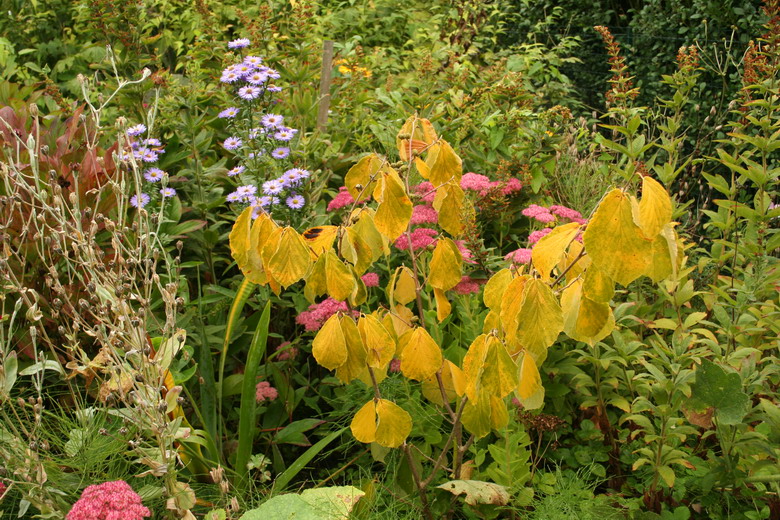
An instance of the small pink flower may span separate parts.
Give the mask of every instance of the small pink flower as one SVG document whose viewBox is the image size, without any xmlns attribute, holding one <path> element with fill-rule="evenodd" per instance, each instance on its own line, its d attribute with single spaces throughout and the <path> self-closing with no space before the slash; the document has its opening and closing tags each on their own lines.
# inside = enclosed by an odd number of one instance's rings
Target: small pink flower
<svg viewBox="0 0 780 520">
<path fill-rule="evenodd" d="M 437 241 L 436 236 L 438 235 L 438 231 L 430 228 L 416 228 L 411 233 L 411 240 L 413 252 L 425 248 L 430 245 L 435 245 Z M 394 245 L 398 250 L 409 250 L 409 237 L 404 233 L 395 240 Z"/>
<path fill-rule="evenodd" d="M 465 241 L 461 240 L 456 240 L 455 243 L 459 250 L 462 256 L 464 263 L 474 264 L 478 263 L 474 259 L 474 253 L 469 249 L 465 246 Z"/>
<path fill-rule="evenodd" d="M 542 223 L 550 223 L 555 221 L 556 219 L 554 215 L 550 213 L 539 213 L 534 216 L 536 220 Z"/>
<path fill-rule="evenodd" d="M 410 222 L 413 225 L 427 224 L 429 223 L 433 224 L 438 223 L 438 212 L 429 205 L 417 205 L 413 207 L 413 211 Z"/>
<path fill-rule="evenodd" d="M 550 228 L 543 228 L 545 229 L 535 231 L 530 234 L 528 238 L 529 244 L 534 244 L 542 238 L 551 232 L 553 230 Z"/>
<path fill-rule="evenodd" d="M 1 480 L 0 483 L 0 498 L 2 498 L 5 493 L 7 489 L 7 487 Z"/>
<path fill-rule="evenodd" d="M 506 260 L 516 264 L 527 264 L 531 262 L 532 250 L 527 248 L 521 248 L 507 254 L 504 258 Z"/>
<path fill-rule="evenodd" d="M 483 195 L 489 191 L 493 185 L 488 177 L 471 172 L 462 175 L 460 186 L 464 190 L 468 190 L 478 192 Z"/>
<path fill-rule="evenodd" d="M 301 312 L 296 318 L 297 323 L 304 326 L 307 331 L 314 331 L 319 330 L 327 319 L 338 312 L 347 313 L 349 310 L 346 302 L 336 300 L 332 298 L 328 298 L 321 302 L 310 305 L 307 311 Z M 357 311 L 353 311 L 352 314 L 357 315 Z"/>
<path fill-rule="evenodd" d="M 520 180 L 515 178 L 510 178 L 503 186 L 501 191 L 502 195 L 507 196 L 520 192 L 522 188 L 522 184 Z"/>
<path fill-rule="evenodd" d="M 480 288 L 480 284 L 476 281 L 472 279 L 468 276 L 463 276 L 458 284 L 454 286 L 452 290 L 459 294 L 464 295 L 478 293 Z"/>
<path fill-rule="evenodd" d="M 376 273 L 372 273 L 370 272 L 365 274 L 361 277 L 366 287 L 377 287 L 379 284 L 379 275 Z"/>
<path fill-rule="evenodd" d="M 327 211 L 334 211 L 345 207 L 350 206 L 356 202 L 353 197 L 350 193 L 347 188 L 342 186 L 339 190 L 339 193 L 329 203 L 327 207 Z M 360 204 L 367 202 L 367 198 L 360 201 Z"/>
<path fill-rule="evenodd" d="M 433 203 L 435 196 L 435 190 L 433 185 L 429 181 L 425 181 L 411 188 L 419 197 L 420 195 L 422 201 L 429 204 Z"/>
<path fill-rule="evenodd" d="M 280 361 L 284 361 L 294 359 L 298 353 L 298 349 L 290 346 L 292 344 L 288 341 L 279 345 L 276 350 L 278 353 L 276 356 L 276 360 Z"/>
<path fill-rule="evenodd" d="M 559 217 L 567 219 L 571 221 L 577 221 L 574 219 L 582 219 L 581 213 L 577 211 L 567 207 L 558 205 L 552 205 L 549 209 L 551 213 L 559 216 Z"/>
<path fill-rule="evenodd" d="M 389 364 L 388 371 L 392 373 L 395 373 L 400 372 L 400 368 L 401 362 L 399 359 L 392 359 Z"/>
<path fill-rule="evenodd" d="M 126 481 L 118 481 L 106 482 L 96 485 L 91 485 L 84 489 L 80 497 L 73 506 L 67 515 L 65 520 L 141 520 L 152 515 L 149 509 L 142 505 L 141 498 Z"/>
<path fill-rule="evenodd" d="M 266 381 L 262 381 L 256 384 L 256 402 L 272 401 L 278 397 L 278 391 L 270 385 L 270 383 Z"/>
</svg>

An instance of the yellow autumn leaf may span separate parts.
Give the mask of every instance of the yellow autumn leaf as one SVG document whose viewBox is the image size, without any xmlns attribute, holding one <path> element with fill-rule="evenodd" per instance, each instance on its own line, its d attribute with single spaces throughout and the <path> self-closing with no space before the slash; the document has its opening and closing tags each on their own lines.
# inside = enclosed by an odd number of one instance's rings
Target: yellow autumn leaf
<svg viewBox="0 0 780 520">
<path fill-rule="evenodd" d="M 340 260 L 332 250 L 324 254 L 325 260 L 325 275 L 328 294 L 333 298 L 340 301 L 344 301 L 351 296 L 355 287 L 355 281 L 351 269 Z"/>
<path fill-rule="evenodd" d="M 591 261 L 590 257 L 584 254 L 584 245 L 579 241 L 575 239 L 570 245 L 558 265 L 558 269 L 559 273 L 566 273 L 565 280 L 567 284 L 579 277 L 590 265 Z"/>
<path fill-rule="evenodd" d="M 317 363 L 329 370 L 333 370 L 344 364 L 347 360 L 348 351 L 343 331 L 341 326 L 339 314 L 333 314 L 322 326 L 315 337 L 312 344 L 312 353 Z"/>
<path fill-rule="evenodd" d="M 416 299 L 416 284 L 413 271 L 403 265 L 402 267 L 397 268 L 390 280 L 386 292 L 388 299 L 392 304 L 395 302 L 405 305 Z"/>
<path fill-rule="evenodd" d="M 648 176 L 644 176 L 642 183 L 642 197 L 639 203 L 639 224 L 646 238 L 652 239 L 658 235 L 663 227 L 670 223 L 672 216 L 672 201 L 667 191 L 660 183 Z"/>
<path fill-rule="evenodd" d="M 466 383 L 463 371 L 456 365 L 450 361 L 445 359 L 441 368 L 441 377 L 446 397 L 449 403 L 464 395 Z M 422 395 L 432 402 L 443 407 L 444 402 L 442 396 L 442 392 L 435 374 L 422 382 Z"/>
<path fill-rule="evenodd" d="M 411 309 L 399 303 L 387 312 L 382 321 L 388 331 L 394 334 L 396 338 L 399 338 L 413 327 L 414 314 Z M 400 353 L 396 350 L 396 356 Z"/>
<path fill-rule="evenodd" d="M 517 367 L 504 346 L 499 339 L 492 335 L 482 334 L 473 341 L 463 359 L 463 371 L 466 384 L 465 393 L 472 401 L 476 400 L 480 391 L 485 390 L 491 395 L 495 395 L 503 398 L 514 390 L 518 384 L 517 377 Z"/>
<path fill-rule="evenodd" d="M 460 185 L 462 174 L 462 162 L 460 158 L 446 141 L 441 140 L 436 144 L 431 146 L 432 154 L 435 149 L 435 160 L 431 165 L 429 175 L 430 182 L 436 187 L 452 182 L 454 184 Z"/>
<path fill-rule="evenodd" d="M 451 305 L 447 298 L 444 290 L 438 288 L 434 288 L 434 298 L 436 303 L 437 311 L 437 319 L 439 323 L 443 322 L 451 313 Z"/>
<path fill-rule="evenodd" d="M 519 361 L 519 382 L 517 390 L 518 394 L 521 399 L 528 399 L 536 392 L 541 385 L 541 377 L 539 371 L 532 355 L 525 353 L 521 353 L 522 358 Z"/>
<path fill-rule="evenodd" d="M 428 282 L 432 287 L 447 291 L 459 283 L 462 277 L 461 271 L 462 265 L 462 256 L 456 244 L 449 238 L 440 238 L 437 242 L 430 262 Z"/>
<path fill-rule="evenodd" d="M 585 342 L 591 345 L 609 335 L 614 328 L 614 317 L 608 304 L 594 301 L 583 294 L 584 281 L 578 280 L 568 286 L 561 295 L 561 303 L 564 320 L 564 332 L 573 339 Z"/>
<path fill-rule="evenodd" d="M 506 404 L 503 399 L 496 397 L 498 396 L 490 395 L 490 423 L 493 430 L 503 430 L 508 424 L 509 420 L 509 416 Z"/>
<path fill-rule="evenodd" d="M 341 238 L 339 248 L 342 257 L 351 263 L 361 276 L 373 262 L 373 249 L 354 227 L 349 227 Z"/>
<path fill-rule="evenodd" d="M 404 410 L 394 403 L 384 399 L 375 399 L 365 404 L 356 414 L 351 424 L 352 433 L 359 442 L 368 443 L 375 442 L 380 445 L 389 448 L 396 448 L 402 444 L 411 432 L 412 424 L 411 416 Z"/>
<path fill-rule="evenodd" d="M 266 266 L 266 272 L 268 275 L 268 266 L 272 258 L 278 249 L 283 230 L 282 228 L 278 226 L 270 219 L 268 219 L 269 225 L 263 225 L 261 232 L 262 236 L 259 237 L 259 246 L 263 264 Z M 307 257 L 309 256 L 307 252 Z"/>
<path fill-rule="evenodd" d="M 374 223 L 375 212 L 369 208 L 361 208 L 354 211 L 350 217 L 350 221 L 354 223 L 349 227 L 369 245 L 372 251 L 372 263 L 384 255 L 390 254 L 389 241 L 377 229 Z"/>
<path fill-rule="evenodd" d="M 539 273 L 545 282 L 550 281 L 550 273 L 555 266 L 559 264 L 565 252 L 578 233 L 580 228 L 580 224 L 573 222 L 567 224 L 555 227 L 550 233 L 540 239 L 533 248 L 532 253 L 533 266 Z"/>
<path fill-rule="evenodd" d="M 248 208 L 239 215 L 234 224 L 229 235 L 229 242 L 232 256 L 240 270 L 249 281 L 259 284 L 265 284 L 267 280 L 258 248 L 258 234 L 262 223 L 261 218 L 269 218 L 265 215 L 261 215 L 252 225 L 252 208 Z"/>
<path fill-rule="evenodd" d="M 524 296 L 525 286 L 530 276 L 524 275 L 510 280 L 505 289 L 502 296 L 500 310 L 500 321 L 506 336 L 510 337 L 516 334 L 519 324 L 518 319 Z"/>
<path fill-rule="evenodd" d="M 522 304 L 517 318 L 518 322 L 517 332 L 513 341 L 534 353 L 542 352 L 554 343 L 563 328 L 563 318 L 560 304 L 552 290 L 546 283 L 537 279 L 529 279 L 525 285 Z"/>
<path fill-rule="evenodd" d="M 614 294 L 614 281 L 609 278 L 606 274 L 595 266 L 591 266 L 585 272 L 583 280 L 583 292 L 587 297 L 596 302 L 605 303 L 610 302 Z"/>
<path fill-rule="evenodd" d="M 337 368 L 335 374 L 342 382 L 347 383 L 358 377 L 366 368 L 366 361 L 367 353 L 358 329 L 356 324 L 352 317 L 346 315 L 341 317 L 340 321 L 340 325 L 345 341 L 347 353 L 347 358 L 345 362 Z"/>
<path fill-rule="evenodd" d="M 353 291 L 349 297 L 348 300 L 349 305 L 353 308 L 363 304 L 366 300 L 368 295 L 367 289 L 365 283 L 355 269 L 351 268 L 353 279 L 355 283 Z"/>
<path fill-rule="evenodd" d="M 678 238 L 672 222 L 664 226 L 653 242 L 653 252 L 651 261 L 645 274 L 655 283 L 656 283 L 672 275 L 676 275 L 680 259 L 679 254 Z"/>
<path fill-rule="evenodd" d="M 424 380 L 434 375 L 440 369 L 442 362 L 442 353 L 440 347 L 425 329 L 421 327 L 417 327 L 403 336 L 403 346 L 399 348 L 400 352 L 400 369 L 404 376 L 410 379 L 420 381 Z"/>
<path fill-rule="evenodd" d="M 345 176 L 344 180 L 345 186 L 355 201 L 361 201 L 370 197 L 376 184 L 376 179 L 379 170 L 384 161 L 376 154 L 370 154 L 360 159 L 355 165 L 353 165 Z"/>
<path fill-rule="evenodd" d="M 282 230 L 276 251 L 267 263 L 267 269 L 272 273 L 273 277 L 282 287 L 286 288 L 304 277 L 310 269 L 312 262 L 308 247 L 305 241 L 297 231 L 291 227 L 287 227 Z"/>
<path fill-rule="evenodd" d="M 403 183 L 397 173 L 386 164 L 380 175 L 380 181 L 374 193 L 379 203 L 374 219 L 374 223 L 378 231 L 391 240 L 395 240 L 407 229 L 412 213 L 412 203 L 405 190 Z"/>
<path fill-rule="evenodd" d="M 466 403 L 461 418 L 464 427 L 478 439 L 483 437 L 490 433 L 494 424 L 491 397 L 489 393 L 483 390 L 479 392 L 477 399 L 470 400 Z"/>
<path fill-rule="evenodd" d="M 445 231 L 454 236 L 458 236 L 464 231 L 464 204 L 466 201 L 465 194 L 460 185 L 454 182 L 451 182 L 437 188 L 435 197 L 433 203 L 433 208 L 438 212 L 438 225 Z"/>
<path fill-rule="evenodd" d="M 330 225 L 312 227 L 302 233 L 304 240 L 311 250 L 315 258 L 320 256 L 323 253 L 331 249 L 339 231 L 339 227 Z"/>
<path fill-rule="evenodd" d="M 583 237 L 585 248 L 594 265 L 598 266 L 607 276 L 624 286 L 643 275 L 647 269 L 652 256 L 652 241 L 645 238 L 642 231 L 633 220 L 632 203 L 628 195 L 618 189 L 614 189 L 603 198 L 588 225 Z"/>
<path fill-rule="evenodd" d="M 306 277 L 306 283 L 304 289 L 304 295 L 308 301 L 313 303 L 316 297 L 323 295 L 327 292 L 327 283 L 325 265 L 326 259 L 326 255 L 321 255 L 314 263 L 311 270 Z"/>
<path fill-rule="evenodd" d="M 504 268 L 497 272 L 489 279 L 484 288 L 483 296 L 483 300 L 486 306 L 493 311 L 500 311 L 504 293 L 513 278 L 512 271 L 508 268 Z"/>
<path fill-rule="evenodd" d="M 500 327 L 500 316 L 499 312 L 490 309 L 484 320 L 482 333 L 488 333 L 492 331 L 496 331 L 497 332 Z"/>
<path fill-rule="evenodd" d="M 374 315 L 362 315 L 358 321 L 358 328 L 362 340 L 367 352 L 367 365 L 374 368 L 380 368 L 384 367 L 391 361 L 396 350 L 396 343 L 379 320 Z"/>
<path fill-rule="evenodd" d="M 408 161 L 414 151 L 420 152 L 424 146 L 429 145 L 437 140 L 437 135 L 433 126 L 429 120 L 420 118 L 415 115 L 409 117 L 399 131 L 396 137 L 396 143 L 401 160 Z"/>
</svg>

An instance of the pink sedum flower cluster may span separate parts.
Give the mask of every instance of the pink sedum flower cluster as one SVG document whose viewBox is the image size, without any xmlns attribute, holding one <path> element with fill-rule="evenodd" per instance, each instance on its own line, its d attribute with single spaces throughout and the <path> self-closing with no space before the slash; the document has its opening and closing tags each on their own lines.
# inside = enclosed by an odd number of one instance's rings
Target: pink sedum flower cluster
<svg viewBox="0 0 780 520">
<path fill-rule="evenodd" d="M 290 347 L 291 343 L 288 341 L 279 345 L 276 349 L 278 353 L 275 360 L 281 361 L 285 361 L 293 359 L 297 356 L 299 350 L 295 347 Z"/>
<path fill-rule="evenodd" d="M 528 241 L 531 245 L 535 244 L 542 238 L 551 232 L 553 230 L 550 228 L 542 228 L 544 229 L 534 231 L 529 234 Z"/>
<path fill-rule="evenodd" d="M 426 205 L 414 205 L 410 222 L 412 225 L 429 224 L 434 224 L 438 223 L 438 213 L 432 206 Z"/>
<path fill-rule="evenodd" d="M 454 286 L 452 290 L 457 293 L 463 295 L 478 293 L 480 289 L 480 283 L 468 276 L 463 276 L 458 284 Z"/>
<path fill-rule="evenodd" d="M 271 386 L 269 382 L 265 381 L 257 382 L 256 389 L 256 400 L 258 403 L 266 401 L 271 401 L 275 400 L 278 396 L 278 390 Z"/>
<path fill-rule="evenodd" d="M 142 505 L 141 498 L 126 481 L 119 481 L 106 482 L 96 485 L 91 485 L 84 489 L 81 496 L 66 516 L 66 520 L 141 520 L 152 515 L 149 509 Z"/>
<path fill-rule="evenodd" d="M 435 246 L 437 239 L 435 238 L 438 234 L 437 230 L 430 228 L 420 227 L 411 231 L 411 242 L 412 250 L 416 252 L 431 245 Z M 400 250 L 409 250 L 409 239 L 405 232 L 395 240 L 394 247 Z"/>
<path fill-rule="evenodd" d="M 350 193 L 346 187 L 342 186 L 339 190 L 339 192 L 329 203 L 327 207 L 327 211 L 333 211 L 347 207 L 353 205 L 355 201 L 354 197 Z M 362 204 L 368 201 L 368 199 L 364 199 L 358 203 Z"/>
<path fill-rule="evenodd" d="M 379 275 L 376 273 L 369 272 L 364 274 L 361 278 L 367 288 L 370 287 L 379 287 Z"/>
<path fill-rule="evenodd" d="M 544 224 L 555 222 L 559 219 L 563 219 L 582 224 L 587 222 L 578 211 L 572 209 L 564 206 L 557 205 L 553 205 L 548 208 L 534 204 L 532 204 L 522 211 L 522 214 L 527 217 L 532 218 Z"/>
<path fill-rule="evenodd" d="M 328 298 L 321 302 L 310 305 L 307 311 L 301 312 L 296 318 L 297 323 L 304 326 L 307 331 L 316 331 L 320 329 L 324 323 L 329 318 L 338 312 L 342 312 L 347 313 L 349 310 L 346 302 L 336 300 L 332 298 Z M 355 317 L 359 314 L 355 311 L 351 312 Z"/>
<path fill-rule="evenodd" d="M 504 257 L 506 261 L 516 264 L 528 264 L 531 262 L 532 250 L 528 248 L 520 248 L 516 250 L 509 253 Z"/>
</svg>

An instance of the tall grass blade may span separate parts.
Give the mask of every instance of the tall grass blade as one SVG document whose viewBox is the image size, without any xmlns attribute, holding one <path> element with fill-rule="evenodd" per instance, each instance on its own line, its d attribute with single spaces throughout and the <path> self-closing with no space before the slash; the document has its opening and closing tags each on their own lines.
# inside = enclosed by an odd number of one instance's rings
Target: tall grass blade
<svg viewBox="0 0 780 520">
<path fill-rule="evenodd" d="M 273 486 L 271 495 L 285 489 L 291 480 L 318 454 L 327 446 L 347 430 L 347 426 L 338 430 L 333 432 L 316 443 L 308 449 L 297 459 L 282 473 L 275 479 Z"/>
<path fill-rule="evenodd" d="M 251 343 L 244 370 L 240 408 L 238 447 L 236 455 L 236 464 L 235 469 L 240 478 L 242 486 L 246 484 L 247 471 L 247 464 L 251 455 L 254 438 L 256 399 L 256 377 L 260 363 L 266 350 L 269 328 L 271 304 L 270 300 L 265 306 L 260 318 Z"/>
</svg>

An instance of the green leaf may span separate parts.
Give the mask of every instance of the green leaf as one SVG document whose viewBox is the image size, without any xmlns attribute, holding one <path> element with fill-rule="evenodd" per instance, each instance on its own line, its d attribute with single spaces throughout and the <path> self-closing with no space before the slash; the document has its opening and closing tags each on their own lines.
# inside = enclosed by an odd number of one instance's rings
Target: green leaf
<svg viewBox="0 0 780 520">
<path fill-rule="evenodd" d="M 470 505 L 486 504 L 502 506 L 508 504 L 510 496 L 506 488 L 495 483 L 472 480 L 453 480 L 436 487 L 447 491 L 455 495 L 465 495 L 465 502 Z"/>
<path fill-rule="evenodd" d="M 329 444 L 347 430 L 348 427 L 345 427 L 333 432 L 316 443 L 312 447 L 307 450 L 292 463 L 288 466 L 286 470 L 277 477 L 274 482 L 272 491 L 277 491 L 285 488 L 288 484 L 313 458 Z"/>
<path fill-rule="evenodd" d="M 749 410 L 750 401 L 748 395 L 742 391 L 742 384 L 739 374 L 733 372 L 727 373 L 723 368 L 708 360 L 703 360 L 701 366 L 696 372 L 695 382 L 691 386 L 691 399 L 688 403 L 690 407 L 700 412 L 704 411 L 710 407 L 715 408 L 718 424 L 738 425 Z"/>
<path fill-rule="evenodd" d="M 261 360 L 266 350 L 271 310 L 270 300 L 266 305 L 259 320 L 246 360 L 242 389 L 239 419 L 239 427 L 238 446 L 236 454 L 236 464 L 235 469 L 238 474 L 245 477 L 248 472 L 247 464 L 251 455 L 254 438 L 256 401 L 256 379 Z M 246 485 L 246 478 L 242 481 Z"/>
<path fill-rule="evenodd" d="M 357 488 L 350 486 L 340 486 L 306 490 L 301 495 L 293 494 L 288 494 L 276 496 L 265 502 L 258 508 L 246 512 L 239 520 L 347 520 L 352 509 L 357 502 L 365 493 Z"/>
</svg>

